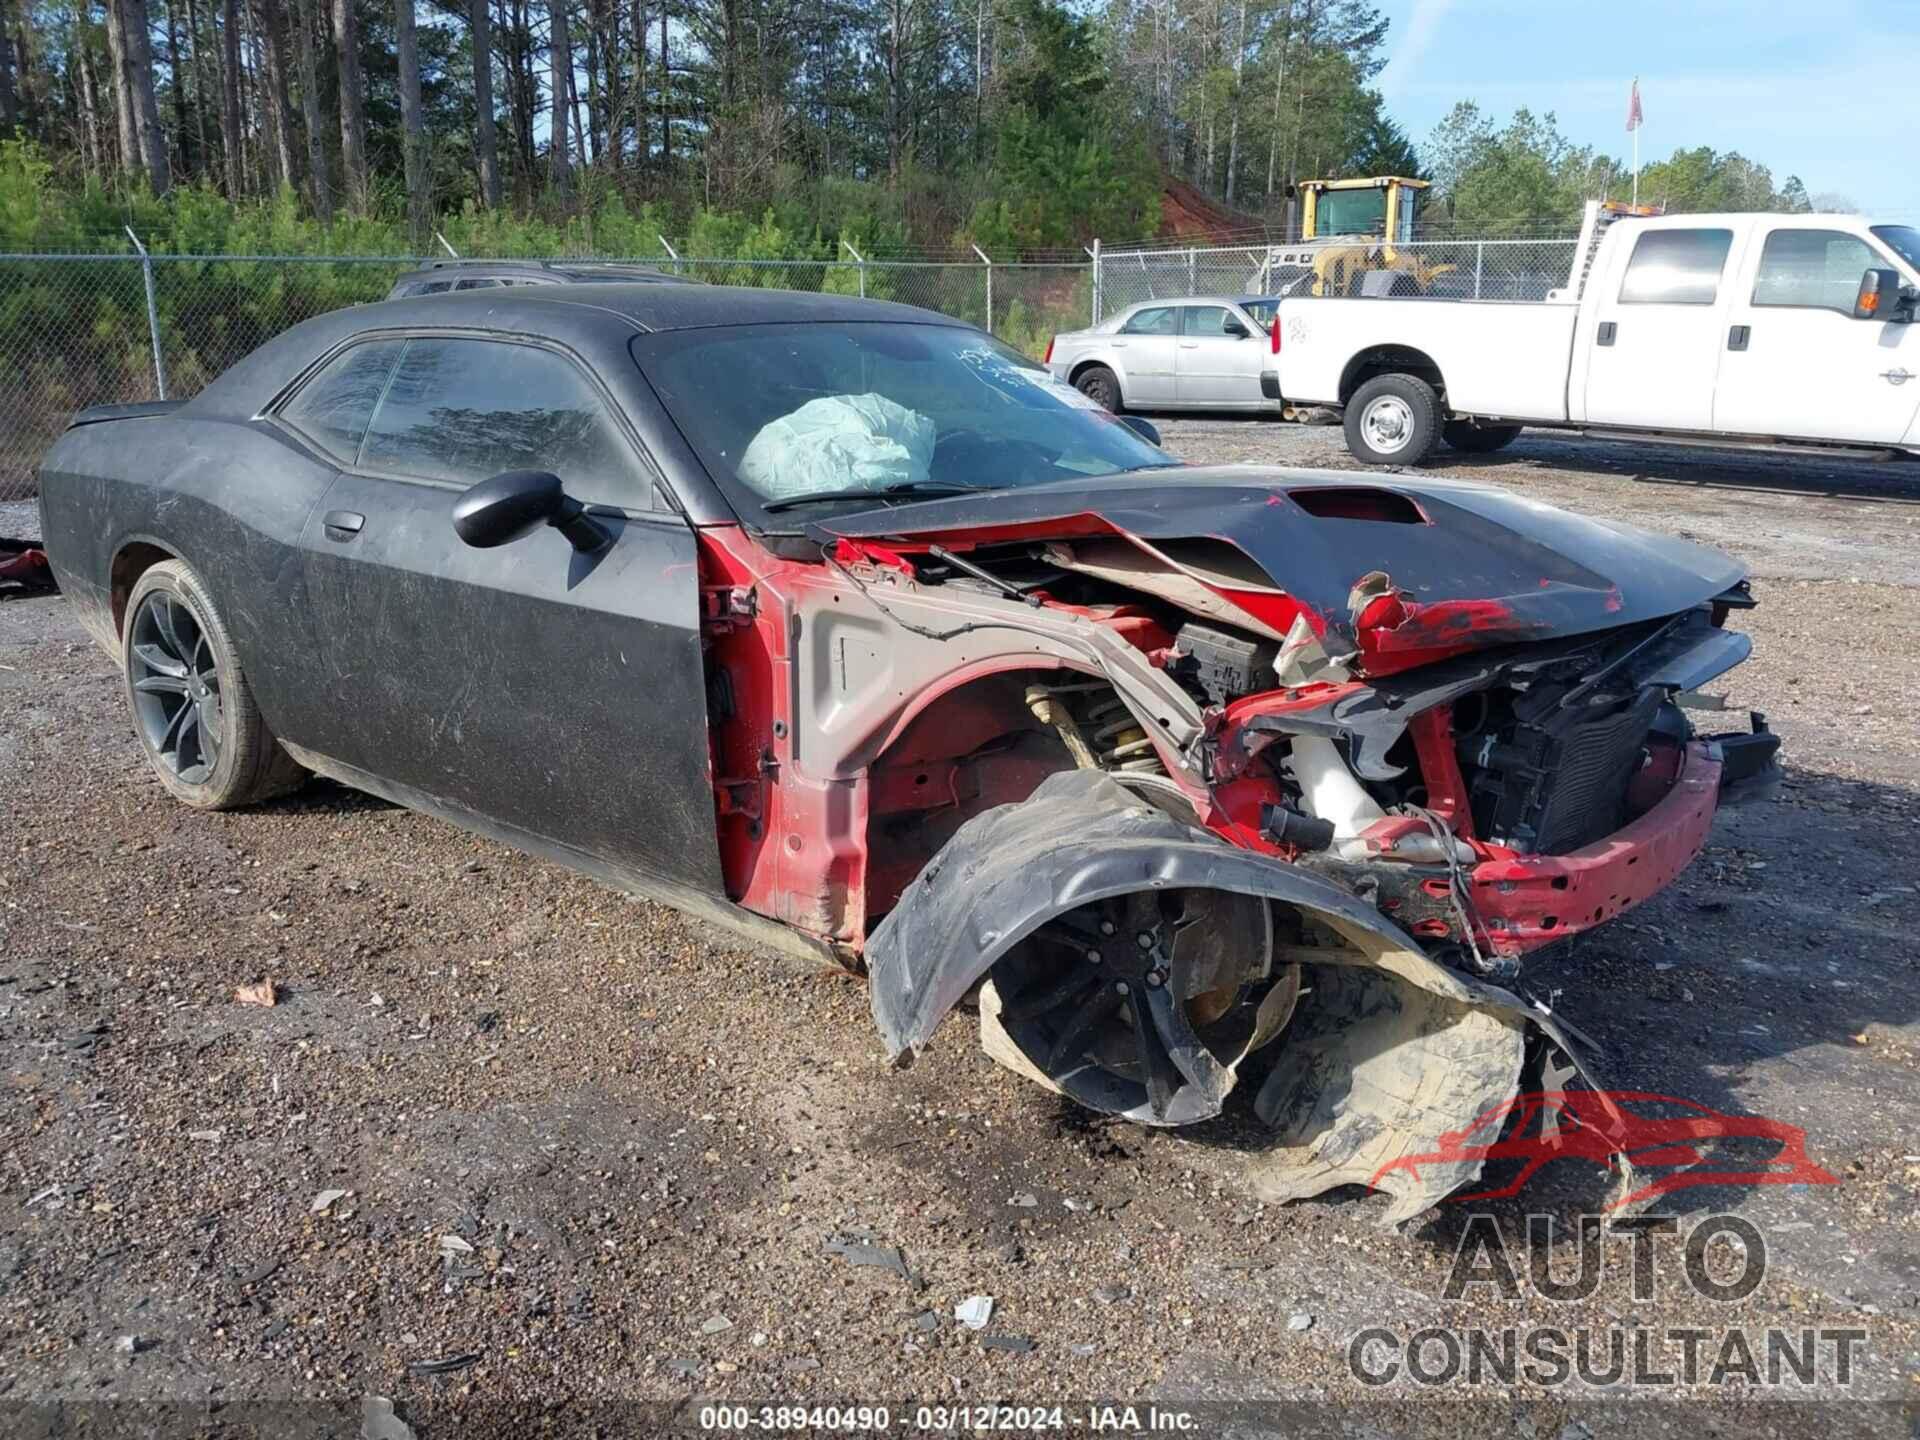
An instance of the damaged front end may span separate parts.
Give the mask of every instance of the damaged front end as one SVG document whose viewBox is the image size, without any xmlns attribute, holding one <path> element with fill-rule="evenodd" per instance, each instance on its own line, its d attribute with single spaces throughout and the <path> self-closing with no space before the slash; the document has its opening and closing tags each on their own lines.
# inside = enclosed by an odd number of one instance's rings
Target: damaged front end
<svg viewBox="0 0 1920 1440">
<path fill-rule="evenodd" d="M 1278 1144 L 1255 1162 L 1257 1185 L 1275 1199 L 1365 1182 L 1391 1192 L 1390 1222 L 1415 1214 L 1476 1174 L 1478 1162 L 1394 1164 L 1510 1100 L 1530 1055 L 1560 1081 L 1581 1068 L 1567 1029 L 1514 991 L 1526 953 L 1609 920 L 1667 885 L 1703 846 L 1725 784 L 1767 780 L 1777 744 L 1757 715 L 1750 736 L 1695 736 L 1680 698 L 1745 659 L 1750 642 L 1723 622 L 1751 602 L 1737 567 L 1718 556 L 1464 488 L 1240 485 L 1153 496 L 973 529 L 931 516 L 921 532 L 838 527 L 833 562 L 865 593 L 860 567 L 882 559 L 894 605 L 957 581 L 1004 592 L 1005 625 L 1085 656 L 1085 678 L 1027 683 L 1032 722 L 1064 759 L 1025 797 L 973 812 L 912 877 L 865 940 L 875 1018 L 890 1054 L 908 1059 L 976 986 L 983 1045 L 1000 1063 L 1095 1110 L 1161 1126 L 1213 1117 L 1244 1077 Z M 1305 580 L 1282 584 L 1289 554 Z"/>
<path fill-rule="evenodd" d="M 996 1061 L 1093 1109 L 1154 1125 L 1188 1124 L 1218 1114 L 1247 1060 L 1282 1036 L 1256 1101 L 1257 1112 L 1298 1155 L 1257 1165 L 1255 1182 L 1270 1199 L 1294 1199 L 1379 1176 L 1395 1196 L 1388 1221 L 1410 1218 L 1473 1176 L 1457 1166 L 1395 1171 L 1393 1162 L 1443 1130 L 1463 1128 L 1516 1091 L 1530 1023 L 1566 1043 L 1554 1023 L 1508 992 L 1440 967 L 1378 910 L 1323 876 L 1224 844 L 1096 770 L 1052 775 L 1026 803 L 996 809 L 969 822 L 917 880 L 869 944 L 874 1016 L 890 1053 L 907 1057 L 925 1045 L 942 1018 L 979 982 L 982 1043 Z"/>
</svg>

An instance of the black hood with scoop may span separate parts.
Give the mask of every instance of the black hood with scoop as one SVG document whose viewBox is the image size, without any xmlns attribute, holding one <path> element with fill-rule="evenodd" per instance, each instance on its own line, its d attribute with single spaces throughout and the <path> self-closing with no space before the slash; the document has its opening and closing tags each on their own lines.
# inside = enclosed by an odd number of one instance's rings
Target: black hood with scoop
<svg viewBox="0 0 1920 1440">
<path fill-rule="evenodd" d="M 1389 592 L 1403 603 L 1387 623 L 1399 627 L 1398 648 L 1466 649 L 1578 635 L 1672 615 L 1718 597 L 1745 579 L 1745 566 L 1721 552 L 1617 522 L 1586 518 L 1487 484 L 1272 467 L 1213 466 L 1171 468 L 938 499 L 838 516 L 808 528 L 815 540 L 944 537 L 962 541 L 1044 537 L 1047 521 L 1061 521 L 1063 534 L 1087 533 L 1082 516 L 1150 545 L 1203 538 L 1227 542 L 1245 554 L 1285 597 L 1312 614 L 1334 654 L 1358 649 L 1354 620 L 1364 598 Z"/>
</svg>

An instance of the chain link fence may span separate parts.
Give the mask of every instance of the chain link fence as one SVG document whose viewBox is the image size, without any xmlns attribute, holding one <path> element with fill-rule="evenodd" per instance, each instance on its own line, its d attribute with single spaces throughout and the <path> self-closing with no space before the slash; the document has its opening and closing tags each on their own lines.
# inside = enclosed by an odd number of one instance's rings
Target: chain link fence
<svg viewBox="0 0 1920 1440">
<path fill-rule="evenodd" d="M 423 262 L 405 257 L 0 255 L 0 443 L 0 501 L 28 499 L 37 494 L 36 466 L 75 411 L 92 405 L 189 398 L 229 366 L 286 328 L 333 308 L 385 298 L 397 277 Z M 1096 244 L 1083 264 L 864 259 L 848 250 L 839 261 L 649 258 L 645 263 L 709 284 L 827 292 L 903 302 L 974 324 L 1037 358 L 1053 334 L 1094 324 L 1137 302 L 1176 296 L 1305 293 L 1315 283 L 1298 246 L 1258 245 L 1100 253 Z M 1397 247 L 1425 294 L 1535 302 L 1565 282 L 1575 241 L 1491 239 L 1426 241 Z M 1380 267 L 1361 247 L 1328 285 L 1337 293 L 1359 293 L 1363 270 Z"/>
<path fill-rule="evenodd" d="M 281 331 L 327 310 L 385 298 L 397 277 L 423 263 L 406 257 L 132 256 L 0 256 L 0 403 L 0 501 L 31 499 L 37 492 L 36 465 L 76 410 L 95 405 L 189 398 L 223 370 Z M 688 257 L 646 262 L 703 283 L 869 296 L 919 306 L 980 326 L 1015 347 L 1038 357 L 1053 334 L 1092 323 L 1092 278 L 1088 265 L 864 261 L 717 260 Z"/>
<path fill-rule="evenodd" d="M 1269 296 L 1279 294 L 1361 294 L 1366 273 L 1389 268 L 1407 274 L 1406 291 L 1443 297 L 1509 301 L 1539 301 L 1566 284 L 1576 248 L 1575 239 L 1486 239 L 1418 241 L 1394 246 L 1392 258 L 1381 255 L 1376 242 L 1330 243 L 1344 254 L 1325 265 L 1325 278 L 1317 280 L 1313 261 L 1321 253 L 1308 244 L 1143 250 L 1104 253 L 1100 258 L 1099 308 L 1104 319 L 1135 303 L 1181 296 Z"/>
<path fill-rule="evenodd" d="M 409 259 L 129 256 L 0 256 L 0 430 L 0 501 L 27 499 L 37 494 L 36 466 L 75 412 L 87 406 L 189 398 L 214 377 L 274 335 L 316 314 L 385 297 L 396 277 L 417 265 Z"/>
<path fill-rule="evenodd" d="M 1009 344 L 1038 358 L 1052 334 L 1093 324 L 1091 273 L 1088 264 L 860 260 L 820 261 L 699 259 L 677 257 L 647 262 L 663 270 L 708 284 L 819 291 L 911 304 L 979 326 Z"/>
</svg>

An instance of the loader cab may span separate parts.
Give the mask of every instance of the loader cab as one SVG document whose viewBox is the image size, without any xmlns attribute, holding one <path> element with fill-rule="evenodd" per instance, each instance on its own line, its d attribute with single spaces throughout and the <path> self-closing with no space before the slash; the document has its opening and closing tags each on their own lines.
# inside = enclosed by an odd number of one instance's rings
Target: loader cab
<svg viewBox="0 0 1920 1440">
<path fill-rule="evenodd" d="M 1414 239 L 1422 197 L 1430 182 L 1402 177 L 1387 176 L 1347 180 L 1313 180 L 1301 182 L 1297 188 L 1302 202 L 1301 239 L 1306 240 L 1331 237 L 1366 236 L 1385 240 L 1389 244 L 1408 244 Z"/>
</svg>

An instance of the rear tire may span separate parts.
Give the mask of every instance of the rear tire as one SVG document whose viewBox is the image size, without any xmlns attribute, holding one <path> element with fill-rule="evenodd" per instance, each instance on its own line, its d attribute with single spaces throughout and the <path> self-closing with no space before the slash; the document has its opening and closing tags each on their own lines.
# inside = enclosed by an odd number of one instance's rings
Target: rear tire
<svg viewBox="0 0 1920 1440">
<path fill-rule="evenodd" d="M 255 803 L 298 788 L 307 773 L 282 749 L 258 709 L 225 623 L 199 576 L 185 563 L 174 559 L 154 565 L 142 574 L 129 595 L 122 638 L 125 690 L 136 733 L 159 780 L 175 798 L 197 809 L 220 810 Z"/>
<path fill-rule="evenodd" d="M 1124 408 L 1119 383 L 1114 372 L 1106 366 L 1096 365 L 1087 368 L 1074 380 L 1075 388 L 1111 413 L 1118 413 Z"/>
<path fill-rule="evenodd" d="M 1443 431 L 1443 437 L 1446 444 L 1453 449 L 1467 454 L 1488 454 L 1504 449 L 1520 436 L 1522 426 L 1483 426 L 1460 420 L 1446 422 Z"/>
<path fill-rule="evenodd" d="M 1345 406 L 1344 428 L 1349 450 L 1357 458 L 1369 464 L 1418 466 L 1427 460 L 1441 439 L 1441 409 L 1435 390 L 1425 381 L 1408 373 L 1376 376 L 1359 387 Z"/>
</svg>

